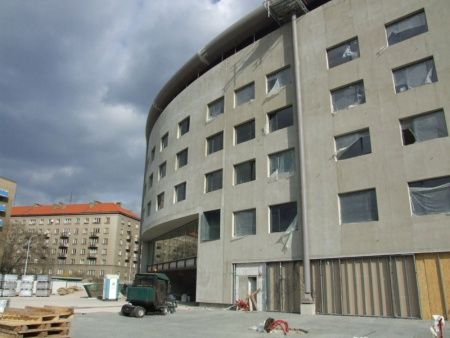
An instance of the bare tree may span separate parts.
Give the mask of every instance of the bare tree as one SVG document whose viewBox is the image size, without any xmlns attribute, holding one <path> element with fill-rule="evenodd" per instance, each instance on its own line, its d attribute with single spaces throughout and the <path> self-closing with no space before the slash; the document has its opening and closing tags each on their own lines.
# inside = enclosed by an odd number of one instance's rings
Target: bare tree
<svg viewBox="0 0 450 338">
<path fill-rule="evenodd" d="M 25 226 L 21 224 L 15 224 L 4 227 L 6 228 L 0 234 L 0 273 L 4 274 L 13 273 L 23 273 L 27 254 L 28 251 L 28 263 L 30 267 L 39 265 L 46 268 L 51 262 L 48 251 L 48 247 L 46 243 L 47 239 L 47 235 L 43 234 L 37 234 L 25 231 Z M 28 241 L 30 245 L 28 250 Z"/>
</svg>

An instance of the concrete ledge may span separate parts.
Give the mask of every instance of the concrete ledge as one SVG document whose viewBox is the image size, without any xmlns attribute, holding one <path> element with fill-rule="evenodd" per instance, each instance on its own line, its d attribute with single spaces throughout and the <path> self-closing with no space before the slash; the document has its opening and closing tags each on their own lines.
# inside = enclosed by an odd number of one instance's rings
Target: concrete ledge
<svg viewBox="0 0 450 338">
<path fill-rule="evenodd" d="M 307 304 L 305 303 L 300 305 L 300 311 L 301 315 L 316 315 L 316 310 L 315 305 L 314 303 L 310 304 Z"/>
</svg>

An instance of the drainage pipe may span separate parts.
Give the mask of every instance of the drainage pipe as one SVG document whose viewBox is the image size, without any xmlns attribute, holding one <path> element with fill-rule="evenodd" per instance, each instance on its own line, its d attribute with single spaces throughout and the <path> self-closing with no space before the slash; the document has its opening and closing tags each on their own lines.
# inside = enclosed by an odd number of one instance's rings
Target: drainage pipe
<svg viewBox="0 0 450 338">
<path fill-rule="evenodd" d="M 295 108 L 295 112 L 297 128 L 297 147 L 298 151 L 297 155 L 299 166 L 299 188 L 300 186 L 299 203 L 297 209 L 301 214 L 301 218 L 303 241 L 303 256 L 304 278 L 304 290 L 303 299 L 300 301 L 304 304 L 312 304 L 313 302 L 311 290 L 311 273 L 309 251 L 308 220 L 307 213 L 307 196 L 305 161 L 304 138 L 304 129 L 301 91 L 300 74 L 299 53 L 298 48 L 297 25 L 297 18 L 296 14 L 292 14 L 291 20 L 292 24 L 292 40 L 294 59 L 294 72 L 295 94 L 296 101 Z"/>
</svg>

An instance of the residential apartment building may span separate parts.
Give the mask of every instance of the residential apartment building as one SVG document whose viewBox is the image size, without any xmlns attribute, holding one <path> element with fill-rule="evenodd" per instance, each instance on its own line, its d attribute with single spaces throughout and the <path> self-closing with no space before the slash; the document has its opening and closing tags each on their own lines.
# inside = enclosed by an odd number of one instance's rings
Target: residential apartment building
<svg viewBox="0 0 450 338">
<path fill-rule="evenodd" d="M 0 231 L 3 231 L 9 222 L 10 217 L 11 213 L 11 207 L 13 206 L 15 197 L 16 187 L 16 182 L 0 176 Z"/>
<path fill-rule="evenodd" d="M 429 318 L 433 314 L 448 314 L 450 304 L 450 142 L 448 135 L 450 116 L 450 20 L 450 2 L 446 0 L 349 0 L 317 1 L 272 0 L 244 17 L 210 42 L 177 71 L 156 96 L 148 116 L 146 128 L 147 146 L 142 219 L 142 271 L 158 270 L 170 275 L 179 293 L 186 293 L 203 303 L 230 304 L 255 292 L 257 309 L 292 312 L 416 318 Z"/>
<path fill-rule="evenodd" d="M 139 250 L 140 218 L 132 211 L 122 207 L 121 203 L 106 203 L 95 201 L 90 203 L 80 204 L 67 204 L 61 203 L 50 205 L 37 204 L 29 206 L 16 206 L 12 208 L 12 226 L 22 224 L 28 233 L 44 239 L 52 263 L 45 269 L 38 264 L 39 257 L 30 257 L 28 269 L 29 273 L 73 277 L 101 278 L 106 274 L 118 274 L 122 280 L 132 280 L 137 268 Z"/>
</svg>

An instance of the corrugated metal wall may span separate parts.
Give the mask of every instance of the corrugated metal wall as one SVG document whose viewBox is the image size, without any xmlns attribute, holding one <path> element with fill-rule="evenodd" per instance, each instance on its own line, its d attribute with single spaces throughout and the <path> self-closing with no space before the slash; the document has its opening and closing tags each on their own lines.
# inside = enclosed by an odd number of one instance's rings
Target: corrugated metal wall
<svg viewBox="0 0 450 338">
<path fill-rule="evenodd" d="M 420 311 L 416 275 L 413 256 L 388 256 L 386 257 L 373 257 L 316 261 L 313 265 L 313 280 L 315 291 L 316 309 L 318 313 L 327 314 L 373 316 L 411 318 L 420 318 Z"/>
<path fill-rule="evenodd" d="M 335 259 L 316 261 L 312 261 L 312 284 L 317 313 L 324 314 L 375 316 L 411 318 L 420 318 L 420 309 L 418 283 L 416 276 L 415 259 L 413 255 L 393 256 Z M 267 263 L 267 311 L 300 312 L 300 302 L 303 291 L 303 268 L 301 262 Z"/>
</svg>

